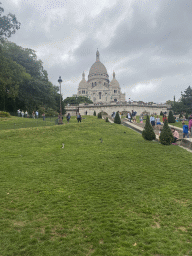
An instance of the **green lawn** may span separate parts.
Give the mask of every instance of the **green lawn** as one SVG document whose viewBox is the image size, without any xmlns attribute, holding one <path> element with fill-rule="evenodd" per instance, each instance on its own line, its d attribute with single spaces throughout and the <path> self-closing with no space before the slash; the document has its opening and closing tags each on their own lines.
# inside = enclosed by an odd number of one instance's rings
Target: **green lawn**
<svg viewBox="0 0 192 256">
<path fill-rule="evenodd" d="M 111 124 L 93 117 L 86 116 L 79 124 L 73 116 L 69 124 L 57 126 L 30 128 L 0 131 L 0 152 L 1 156 L 0 175 L 1 184 L 0 189 L 0 255 L 6 256 L 35 255 L 93 256 L 150 255 L 192 255 L 192 158 L 190 153 L 177 146 L 164 146 L 156 142 L 144 141 L 141 135 L 121 125 Z M 61 143 L 65 143 L 64 150 Z M 104 139 L 102 144 L 100 138 Z"/>
<path fill-rule="evenodd" d="M 181 128 L 183 128 L 182 122 L 181 121 L 179 122 L 171 123 L 171 125 Z M 185 123 L 187 126 L 189 122 L 187 121 L 185 121 Z"/>
<path fill-rule="evenodd" d="M 34 119 L 32 118 L 26 118 L 18 117 L 10 116 L 12 117 L 4 118 L 0 118 L 0 130 L 15 129 L 23 128 L 34 127 L 47 126 L 51 126 L 55 125 L 55 120 L 56 122 L 57 117 L 49 117 L 45 118 L 45 121 L 43 121 L 43 118 Z"/>
</svg>

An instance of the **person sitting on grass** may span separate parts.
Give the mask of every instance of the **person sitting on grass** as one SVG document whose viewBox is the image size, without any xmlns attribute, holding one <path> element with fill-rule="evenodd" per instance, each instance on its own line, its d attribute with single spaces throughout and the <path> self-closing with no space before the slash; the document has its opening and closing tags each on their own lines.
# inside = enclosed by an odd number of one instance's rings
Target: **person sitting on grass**
<svg viewBox="0 0 192 256">
<path fill-rule="evenodd" d="M 183 126 L 183 137 L 184 139 L 186 135 L 187 137 L 188 138 L 189 138 L 188 129 L 188 125 L 185 124 L 185 122 L 182 122 Z"/>
<path fill-rule="evenodd" d="M 174 143 L 179 140 L 179 135 L 178 131 L 173 128 L 172 129 L 171 128 L 174 139 L 173 143 Z"/>
</svg>

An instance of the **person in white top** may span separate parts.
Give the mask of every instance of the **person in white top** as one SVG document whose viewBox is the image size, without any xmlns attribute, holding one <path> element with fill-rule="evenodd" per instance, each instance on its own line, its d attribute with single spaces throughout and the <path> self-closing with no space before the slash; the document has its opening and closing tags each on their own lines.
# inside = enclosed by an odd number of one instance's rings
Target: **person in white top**
<svg viewBox="0 0 192 256">
<path fill-rule="evenodd" d="M 35 113 L 36 115 L 37 120 L 38 118 L 38 116 L 39 114 L 37 110 Z"/>
<path fill-rule="evenodd" d="M 150 122 L 153 128 L 154 128 L 155 124 L 155 118 L 153 114 L 152 114 L 150 118 Z"/>
<path fill-rule="evenodd" d="M 131 116 L 129 112 L 128 113 L 128 118 L 131 123 Z"/>
<path fill-rule="evenodd" d="M 158 128 L 161 126 L 160 118 L 159 118 L 157 114 L 156 120 L 156 124 Z"/>
</svg>

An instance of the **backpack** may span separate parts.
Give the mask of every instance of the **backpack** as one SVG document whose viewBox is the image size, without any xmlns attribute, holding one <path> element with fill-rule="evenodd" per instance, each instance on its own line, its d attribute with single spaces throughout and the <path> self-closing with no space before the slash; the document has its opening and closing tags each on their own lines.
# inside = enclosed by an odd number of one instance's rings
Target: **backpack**
<svg viewBox="0 0 192 256">
<path fill-rule="evenodd" d="M 183 133 L 187 134 L 188 132 L 188 125 L 184 125 L 183 128 Z"/>
</svg>

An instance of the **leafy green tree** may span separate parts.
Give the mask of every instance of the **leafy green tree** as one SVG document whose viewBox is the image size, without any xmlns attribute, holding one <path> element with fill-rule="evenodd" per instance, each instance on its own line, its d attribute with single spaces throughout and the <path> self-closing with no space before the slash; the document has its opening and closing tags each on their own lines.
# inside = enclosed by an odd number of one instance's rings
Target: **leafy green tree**
<svg viewBox="0 0 192 256">
<path fill-rule="evenodd" d="M 98 118 L 101 119 L 102 119 L 102 114 L 100 113 L 102 112 L 98 113 Z"/>
<path fill-rule="evenodd" d="M 161 110 L 160 115 L 163 116 L 163 112 Z"/>
<path fill-rule="evenodd" d="M 96 111 L 94 111 L 93 115 L 96 116 Z"/>
<path fill-rule="evenodd" d="M 118 113 L 117 111 L 114 119 L 114 123 L 119 124 L 121 124 L 121 120 L 119 115 L 119 111 Z"/>
<path fill-rule="evenodd" d="M 64 101 L 64 103 L 65 105 L 70 104 L 75 104 L 73 105 L 77 104 L 86 103 L 90 104 L 93 103 L 88 97 L 84 96 L 80 96 L 76 97 L 75 96 L 71 97 L 67 97 Z"/>
<path fill-rule="evenodd" d="M 108 117 L 106 117 L 105 121 L 108 122 L 109 122 Z"/>
<path fill-rule="evenodd" d="M 22 82 L 26 82 L 27 81 L 31 78 L 29 74 L 27 74 L 25 68 L 18 64 L 14 61 L 9 58 L 5 57 L 1 51 L 0 56 L 1 61 L 0 70 L 0 108 L 6 110 L 6 102 L 10 99 L 11 99 L 13 110 L 12 108 L 12 112 L 16 110 L 16 106 L 15 102 L 17 97 L 18 97 L 19 91 L 19 87 Z"/>
<path fill-rule="evenodd" d="M 6 16 L 2 16 L 4 9 L 1 7 L 0 8 L 0 40 L 11 37 L 12 34 L 15 34 L 16 30 L 20 29 L 20 25 L 22 25 L 17 21 L 16 16 L 10 13 Z M 1 1 L 0 4 L 1 5 Z"/>
<path fill-rule="evenodd" d="M 60 99 L 59 90 L 58 86 L 54 86 L 48 79 L 48 74 L 43 68 L 42 61 L 37 59 L 37 57 L 34 50 L 28 49 L 24 49 L 11 42 L 5 40 L 1 44 L 1 50 L 0 55 L 2 62 L 0 68 L 0 93 L 0 105 L 4 104 L 0 108 L 5 109 L 9 111 L 14 111 L 18 108 L 26 110 L 31 113 L 33 110 L 37 110 L 41 105 L 46 109 L 51 108 L 55 111 L 60 111 Z M 63 110 L 62 113 L 64 113 L 64 104 L 62 100 L 62 106 Z"/>
<path fill-rule="evenodd" d="M 142 137 L 146 140 L 152 141 L 150 140 L 155 140 L 156 136 L 152 127 L 150 123 L 150 120 L 148 114 L 146 118 L 146 123 L 144 129 L 142 133 Z"/>
<path fill-rule="evenodd" d="M 182 92 L 181 102 L 182 102 L 184 106 L 183 111 L 188 112 L 192 112 L 192 88 L 189 86 L 184 92 L 183 94 Z"/>
<path fill-rule="evenodd" d="M 169 111 L 168 119 L 168 123 L 175 123 L 175 119 L 173 115 L 173 112 L 171 111 Z"/>
<path fill-rule="evenodd" d="M 172 108 L 174 112 L 174 113 L 178 114 L 179 113 L 185 112 L 192 113 L 192 88 L 189 86 L 184 92 L 183 94 L 181 91 L 181 97 L 179 101 L 177 102 L 176 103 L 175 98 L 173 103 L 172 105 Z"/>
<path fill-rule="evenodd" d="M 174 138 L 170 128 L 169 128 L 167 120 L 165 120 L 164 125 L 159 138 L 161 144 L 166 145 L 170 145 L 174 140 Z"/>
</svg>

